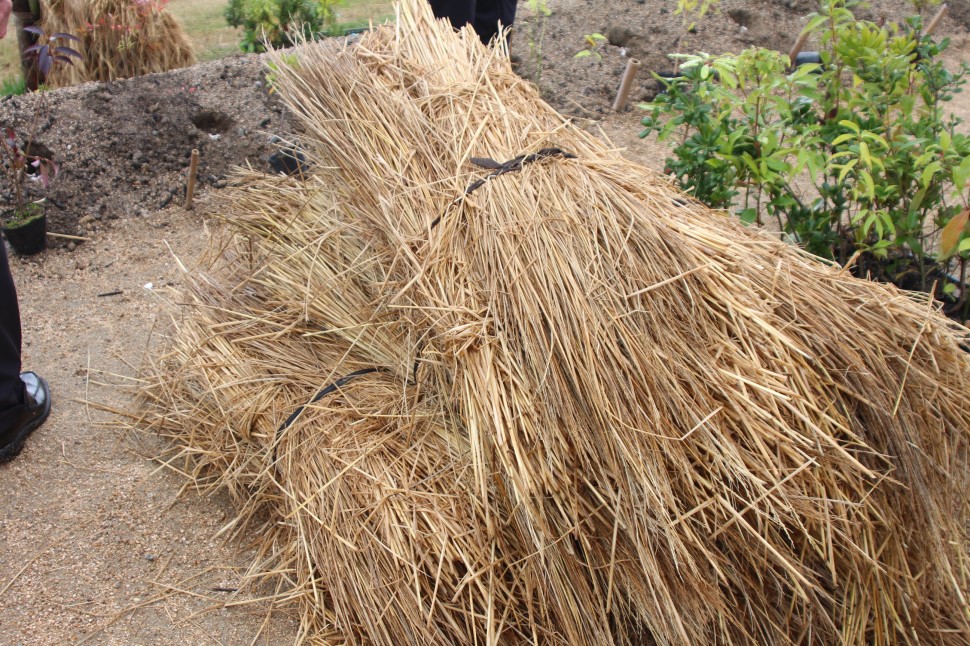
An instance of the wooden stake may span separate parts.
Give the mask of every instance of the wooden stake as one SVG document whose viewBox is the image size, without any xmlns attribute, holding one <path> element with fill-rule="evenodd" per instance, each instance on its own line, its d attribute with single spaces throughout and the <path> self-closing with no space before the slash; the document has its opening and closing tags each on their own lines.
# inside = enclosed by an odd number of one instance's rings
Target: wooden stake
<svg viewBox="0 0 970 646">
<path fill-rule="evenodd" d="M 935 30 L 943 18 L 948 12 L 949 7 L 948 3 L 942 4 L 937 12 L 931 20 L 924 33 L 927 36 L 931 35 Z"/>
<path fill-rule="evenodd" d="M 70 240 L 85 241 L 91 241 L 92 238 L 81 236 L 57 233 L 48 231 L 46 235 L 50 237 L 61 238 Z"/>
<path fill-rule="evenodd" d="M 613 105 L 613 112 L 620 112 L 626 107 L 628 96 L 632 87 L 632 83 L 641 65 L 640 60 L 631 58 L 628 62 L 617 96 Z"/>
<path fill-rule="evenodd" d="M 184 206 L 185 210 L 192 210 L 193 206 L 193 199 L 196 181 L 196 177 L 199 161 L 199 152 L 197 148 L 192 150 L 185 204 Z"/>
<path fill-rule="evenodd" d="M 795 59 L 802 50 L 809 36 L 809 32 L 806 30 L 801 33 L 789 52 L 790 66 L 795 66 Z"/>
</svg>

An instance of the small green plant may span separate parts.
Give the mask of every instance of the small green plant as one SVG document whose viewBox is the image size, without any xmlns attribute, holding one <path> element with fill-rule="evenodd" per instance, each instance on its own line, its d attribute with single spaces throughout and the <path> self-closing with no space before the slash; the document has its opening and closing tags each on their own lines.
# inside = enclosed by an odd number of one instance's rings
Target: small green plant
<svg viewBox="0 0 970 646">
<path fill-rule="evenodd" d="M 678 0 L 675 13 L 684 15 L 685 17 L 693 15 L 698 17 L 702 17 L 713 7 L 719 4 L 719 0 Z"/>
<path fill-rule="evenodd" d="M 245 52 L 261 52 L 266 50 L 266 43 L 274 48 L 291 46 L 300 40 L 312 40 L 328 33 L 335 23 L 335 7 L 339 0 L 229 0 L 224 14 L 229 25 L 243 28 L 243 36 L 239 47 Z"/>
<path fill-rule="evenodd" d="M 270 71 L 265 75 L 265 79 L 269 88 L 269 93 L 273 94 L 276 90 L 279 79 L 279 73 L 282 67 L 275 62 L 271 61 L 267 65 Z M 285 53 L 280 56 L 281 65 L 295 69 L 299 69 L 299 59 L 295 53 Z"/>
<path fill-rule="evenodd" d="M 607 42 L 607 38 L 603 35 L 599 33 L 593 33 L 584 35 L 584 48 L 575 54 L 574 58 L 594 57 L 598 60 L 602 60 L 602 55 L 600 52 L 601 46 Z"/>
<path fill-rule="evenodd" d="M 533 17 L 528 21 L 527 36 L 530 60 L 532 65 L 533 81 L 536 85 L 540 85 L 543 68 L 543 44 L 546 27 L 546 19 L 552 14 L 545 0 L 527 0 L 526 5 Z"/>
<path fill-rule="evenodd" d="M 24 94 L 27 91 L 26 86 L 26 82 L 22 75 L 12 78 L 7 78 L 2 81 L 2 85 L 0 85 L 0 96 L 11 96 Z"/>
<path fill-rule="evenodd" d="M 691 19 L 692 17 L 701 18 L 705 16 L 711 8 L 719 5 L 719 0 L 678 0 L 675 14 L 679 14 L 683 16 L 684 24 L 685 28 L 688 33 L 695 33 L 697 28 L 697 22 Z"/>
<path fill-rule="evenodd" d="M 863 254 L 880 262 L 884 278 L 925 290 L 938 281 L 944 294 L 962 289 L 962 313 L 967 316 L 966 270 L 970 256 L 966 217 L 970 188 L 970 139 L 956 128 L 961 122 L 943 109 L 962 87 L 968 67 L 949 72 L 938 59 L 949 43 L 924 37 L 919 16 L 898 25 L 879 25 L 854 18 L 854 0 L 827 0 L 806 27 L 821 42 L 820 63 L 790 69 L 786 55 L 755 48 L 736 55 L 680 56 L 680 78 L 662 81 L 666 90 L 648 105 L 642 137 L 655 132 L 663 140 L 677 141 L 666 167 L 683 189 L 711 206 L 732 210 L 748 223 L 773 218 L 785 235 L 815 254 L 844 263 Z"/>
</svg>

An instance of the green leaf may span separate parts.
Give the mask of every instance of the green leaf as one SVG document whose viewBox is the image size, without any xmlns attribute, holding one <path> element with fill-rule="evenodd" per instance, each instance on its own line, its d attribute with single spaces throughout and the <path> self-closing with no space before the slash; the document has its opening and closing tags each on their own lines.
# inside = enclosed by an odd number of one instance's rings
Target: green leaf
<svg viewBox="0 0 970 646">
<path fill-rule="evenodd" d="M 843 119 L 839 121 L 839 125 L 840 125 L 849 129 L 856 133 L 858 135 L 861 129 L 860 129 L 859 125 L 854 122 L 850 120 Z"/>
<path fill-rule="evenodd" d="M 952 174 L 953 182 L 958 192 L 962 192 L 970 178 L 970 154 L 964 158 L 958 167 L 953 169 Z"/>
<path fill-rule="evenodd" d="M 806 77 L 820 69 L 822 66 L 816 63 L 811 64 L 805 64 L 798 67 L 792 74 L 787 77 L 789 82 L 796 83 L 803 80 Z"/>
<path fill-rule="evenodd" d="M 758 213 L 756 208 L 746 208 L 739 212 L 738 215 L 741 221 L 745 223 L 750 224 L 756 222 Z"/>
<path fill-rule="evenodd" d="M 872 142 L 880 145 L 880 147 L 888 147 L 888 144 L 885 138 L 880 134 L 876 132 L 869 130 L 863 130 L 860 134 L 861 139 L 866 139 Z"/>
<path fill-rule="evenodd" d="M 935 152 L 931 150 L 922 154 L 913 161 L 912 167 L 917 168 L 929 164 L 931 160 L 936 156 Z"/>
<path fill-rule="evenodd" d="M 828 18 L 827 16 L 820 14 L 815 14 L 809 21 L 805 28 L 803 29 L 803 33 L 807 32 L 811 33 L 816 31 L 827 22 Z"/>
<path fill-rule="evenodd" d="M 864 170 L 859 173 L 859 176 L 865 186 L 865 190 L 862 194 L 870 200 L 873 200 L 875 196 L 875 185 L 871 174 L 867 171 Z"/>
<path fill-rule="evenodd" d="M 829 159 L 830 162 L 834 162 L 834 161 L 843 157 L 855 157 L 856 153 L 850 150 L 843 150 L 832 155 Z"/>
<path fill-rule="evenodd" d="M 878 212 L 871 212 L 864 222 L 863 231 L 867 236 L 875 223 L 877 234 L 877 238 L 880 240 L 884 239 L 884 232 L 882 224 L 882 220 Z"/>
<path fill-rule="evenodd" d="M 840 135 L 833 140 L 831 146 L 837 146 L 847 141 L 855 140 L 856 136 L 851 133 L 847 133 Z"/>
<path fill-rule="evenodd" d="M 933 161 L 924 168 L 920 178 L 920 185 L 924 188 L 928 187 L 930 182 L 935 174 L 942 168 L 942 164 L 938 161 Z"/>
<path fill-rule="evenodd" d="M 888 253 L 887 250 L 890 245 L 891 244 L 889 240 L 880 240 L 877 242 L 868 249 L 879 258 L 883 259 L 888 257 Z"/>
<path fill-rule="evenodd" d="M 922 257 L 924 254 L 923 245 L 916 239 L 911 237 L 906 239 L 906 243 L 916 254 L 918 256 Z"/>
<path fill-rule="evenodd" d="M 854 168 L 858 162 L 857 158 L 849 161 L 843 165 L 841 165 L 841 170 L 839 176 L 839 183 L 843 182 L 848 174 Z"/>
<path fill-rule="evenodd" d="M 916 103 L 916 95 L 910 94 L 900 98 L 899 104 L 902 115 L 907 116 L 912 114 Z"/>
<path fill-rule="evenodd" d="M 917 212 L 921 207 L 924 200 L 927 194 L 927 188 L 923 186 L 916 194 L 913 198 L 909 205 L 908 213 L 912 214 Z"/>
</svg>

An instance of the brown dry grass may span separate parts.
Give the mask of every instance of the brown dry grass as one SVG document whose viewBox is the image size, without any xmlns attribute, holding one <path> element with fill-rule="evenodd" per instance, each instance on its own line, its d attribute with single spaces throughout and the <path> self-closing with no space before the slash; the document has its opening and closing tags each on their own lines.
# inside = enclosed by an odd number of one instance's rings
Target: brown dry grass
<svg viewBox="0 0 970 646">
<path fill-rule="evenodd" d="M 45 83 L 51 87 L 61 87 L 88 81 L 106 81 L 131 77 L 185 67 L 195 62 L 193 49 L 179 22 L 159 3 L 154 0 L 139 2 L 131 0 L 47 0 L 43 14 L 42 26 L 48 33 L 63 32 L 78 36 L 82 41 L 75 47 L 83 56 L 71 65 L 56 66 Z"/>
<path fill-rule="evenodd" d="M 215 251 L 212 272 L 197 275 L 176 321 L 171 351 L 150 370 L 134 423 L 172 439 L 170 463 L 203 485 L 229 488 L 241 504 L 235 530 L 256 528 L 262 551 L 252 574 L 284 577 L 301 609 L 306 637 L 322 642 L 426 643 L 965 644 L 970 637 L 966 551 L 970 358 L 967 331 L 939 315 L 934 306 L 887 286 L 862 281 L 677 195 L 665 182 L 564 121 L 512 72 L 504 56 L 433 22 L 424 0 L 407 0 L 395 25 L 367 35 L 355 46 L 313 45 L 299 51 L 299 65 L 280 63 L 279 90 L 306 128 L 304 143 L 318 170 L 302 181 L 246 175 L 225 206 L 230 238 Z M 481 157 L 519 162 L 483 171 Z"/>
</svg>

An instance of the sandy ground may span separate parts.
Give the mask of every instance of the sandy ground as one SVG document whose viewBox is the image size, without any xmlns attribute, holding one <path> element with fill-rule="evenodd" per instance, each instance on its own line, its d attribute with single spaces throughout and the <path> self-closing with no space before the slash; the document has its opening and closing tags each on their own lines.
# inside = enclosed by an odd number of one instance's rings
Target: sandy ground
<svg viewBox="0 0 970 646">
<path fill-rule="evenodd" d="M 82 245 L 76 252 L 50 251 L 36 260 L 11 259 L 20 295 L 25 339 L 24 365 L 44 375 L 52 385 L 54 406 L 50 419 L 32 438 L 19 458 L 0 467 L 0 489 L 5 493 L 0 528 L 0 645 L 81 644 L 280 644 L 293 642 L 298 624 L 277 614 L 266 621 L 271 604 L 251 601 L 265 590 L 235 592 L 247 559 L 245 551 L 214 536 L 228 517 L 227 500 L 187 491 L 178 496 L 184 480 L 142 456 L 153 454 L 153 439 L 130 437 L 105 424 L 113 419 L 85 402 L 124 407 L 129 395 L 124 388 L 149 347 L 159 307 L 158 287 L 179 284 L 181 277 L 172 250 L 187 259 L 196 258 L 208 242 L 204 208 L 190 213 L 177 209 L 143 218 L 122 221 L 93 245 Z"/>
</svg>

